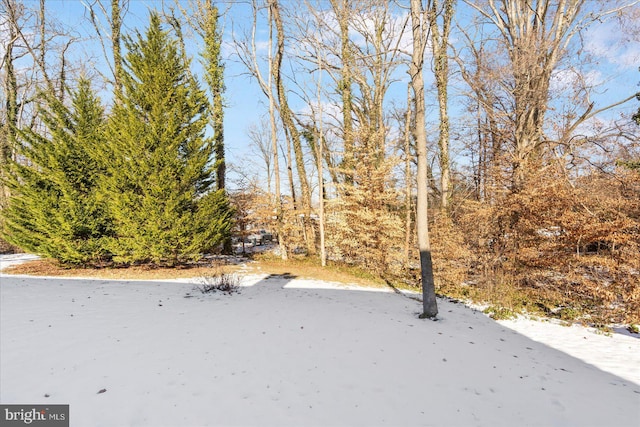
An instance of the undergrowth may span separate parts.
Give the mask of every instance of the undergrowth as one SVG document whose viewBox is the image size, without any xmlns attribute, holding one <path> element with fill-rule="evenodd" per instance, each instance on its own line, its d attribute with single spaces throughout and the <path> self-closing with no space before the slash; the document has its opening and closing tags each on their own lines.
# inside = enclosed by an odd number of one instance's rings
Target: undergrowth
<svg viewBox="0 0 640 427">
<path fill-rule="evenodd" d="M 209 294 L 219 292 L 230 295 L 231 294 L 239 292 L 239 279 L 237 275 L 233 274 L 229 274 L 222 272 L 215 272 L 214 274 L 201 277 L 201 284 L 195 288 L 203 294 Z"/>
</svg>

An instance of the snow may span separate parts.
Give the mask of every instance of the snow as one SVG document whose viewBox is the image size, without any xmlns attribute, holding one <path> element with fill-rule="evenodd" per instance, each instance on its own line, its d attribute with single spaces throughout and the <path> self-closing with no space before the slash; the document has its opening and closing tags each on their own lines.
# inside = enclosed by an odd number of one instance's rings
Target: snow
<svg viewBox="0 0 640 427">
<path fill-rule="evenodd" d="M 4 254 L 0 255 L 0 275 L 2 275 L 1 271 L 6 268 L 10 266 L 22 263 L 33 260 L 39 259 L 40 258 L 36 255 L 20 253 L 15 254 Z"/>
<path fill-rule="evenodd" d="M 439 321 L 417 319 L 421 304 L 408 296 L 287 276 L 241 275 L 241 291 L 234 294 L 201 294 L 192 283 L 40 278 L 1 275 L 0 280 L 0 400 L 3 404 L 18 403 L 70 404 L 71 426 L 446 426 L 640 426 L 640 339 L 619 334 L 599 335 L 590 330 L 522 319 L 498 322 L 467 306 L 439 299 Z"/>
<path fill-rule="evenodd" d="M 545 322 L 523 318 L 515 320 L 503 320 L 499 323 L 531 339 L 545 344 L 620 377 L 633 381 L 636 385 L 640 385 L 640 335 L 625 334 L 621 332 L 609 335 L 592 328 L 586 328 L 575 324 L 567 326 L 549 321 Z"/>
</svg>

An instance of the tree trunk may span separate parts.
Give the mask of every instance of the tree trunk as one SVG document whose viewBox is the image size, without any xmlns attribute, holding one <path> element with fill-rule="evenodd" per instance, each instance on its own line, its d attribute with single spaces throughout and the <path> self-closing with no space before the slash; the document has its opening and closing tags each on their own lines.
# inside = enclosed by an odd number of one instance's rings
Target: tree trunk
<svg viewBox="0 0 640 427">
<path fill-rule="evenodd" d="M 428 14 L 431 36 L 435 79 L 438 96 L 439 114 L 439 137 L 438 144 L 440 156 L 441 184 L 441 209 L 444 213 L 448 210 L 451 196 L 451 181 L 449 143 L 449 135 L 450 127 L 448 113 L 448 76 L 449 72 L 448 59 L 448 46 L 451 23 L 454 13 L 454 0 L 445 0 L 441 12 L 438 0 L 432 0 Z M 438 24 L 438 16 L 442 12 L 442 29 Z"/>
<path fill-rule="evenodd" d="M 120 0 L 111 0 L 111 37 L 114 66 L 114 90 L 116 94 L 115 100 L 119 103 L 119 97 L 122 95 L 123 89 L 122 77 L 123 73 L 123 66 L 121 48 L 121 34 L 122 20 L 120 4 Z"/>
<path fill-rule="evenodd" d="M 341 57 L 342 67 L 340 71 L 342 79 L 340 80 L 338 90 L 341 95 L 342 103 L 343 129 L 343 139 L 344 149 L 342 165 L 342 171 L 346 183 L 353 183 L 354 154 L 353 125 L 352 112 L 353 114 L 352 93 L 352 80 L 353 54 L 350 46 L 349 25 L 349 2 L 346 0 L 331 0 L 331 2 L 334 12 L 338 19 L 340 30 Z"/>
<path fill-rule="evenodd" d="M 279 245 L 282 259 L 287 260 L 288 256 L 283 229 L 283 210 L 280 183 L 279 160 L 278 155 L 277 132 L 275 113 L 275 100 L 273 92 L 273 85 L 271 77 L 274 71 L 274 63 L 272 55 L 273 31 L 272 19 L 275 0 L 271 0 L 268 11 L 269 19 L 269 58 L 268 62 L 269 68 L 269 80 L 267 86 L 267 94 L 269 101 L 269 111 L 272 146 L 274 161 L 275 195 L 277 229 Z"/>
<path fill-rule="evenodd" d="M 287 98 L 281 75 L 281 65 L 284 52 L 284 30 L 277 0 L 271 0 L 271 6 L 277 33 L 277 46 L 275 56 L 275 66 L 272 70 L 278 98 L 280 115 L 286 134 L 290 137 L 295 157 L 295 161 L 298 174 L 298 178 L 300 183 L 301 197 L 300 203 L 303 220 L 304 233 L 308 252 L 311 254 L 316 254 L 315 239 L 315 231 L 311 223 L 310 213 L 311 201 L 311 193 L 309 187 L 304 161 L 300 136 L 299 132 L 294 122 Z"/>
<path fill-rule="evenodd" d="M 424 54 L 427 38 L 427 24 L 424 20 L 424 13 L 421 0 L 411 0 L 411 17 L 413 36 L 413 47 L 412 60 L 409 71 L 414 96 L 416 120 L 414 130 L 418 168 L 417 173 L 417 215 L 416 220 L 417 236 L 420 255 L 421 274 L 423 295 L 423 313 L 419 316 L 423 318 L 434 318 L 438 312 L 436 299 L 428 224 L 428 188 L 427 183 L 428 175 L 427 148 L 425 126 L 425 108 L 423 70 Z"/>
<path fill-rule="evenodd" d="M 8 41 L 5 47 L 3 62 L 5 70 L 4 75 L 3 88 L 5 96 L 5 116 L 2 127 L 2 131 L 0 143 L 0 175 L 3 179 L 2 186 L 2 192 L 0 200 L 0 210 L 6 207 L 9 197 L 9 189 L 4 183 L 4 176 L 8 162 L 12 159 L 15 146 L 15 136 L 18 119 L 18 89 L 14 66 L 13 49 L 17 36 L 15 14 L 9 14 L 8 31 Z"/>
<path fill-rule="evenodd" d="M 411 106 L 412 102 L 411 91 L 411 85 L 408 85 L 407 90 L 407 109 L 405 119 L 404 140 L 405 162 L 405 246 L 404 252 L 405 264 L 407 270 L 410 266 L 410 257 L 411 237 L 412 229 L 411 224 L 412 202 L 412 184 L 410 140 L 412 112 Z"/>
<path fill-rule="evenodd" d="M 3 127 L 3 134 L 1 154 L 3 170 L 7 162 L 12 156 L 15 137 L 15 129 L 18 119 L 18 104 L 17 100 L 18 96 L 17 82 L 15 73 L 13 57 L 13 47 L 17 37 L 14 30 L 12 21 L 9 25 L 9 41 L 6 46 L 5 54 L 3 60 L 5 68 L 4 78 L 5 108 L 5 119 Z"/>
<path fill-rule="evenodd" d="M 222 36 L 220 32 L 219 21 L 219 12 L 217 7 L 213 5 L 212 1 L 208 0 L 205 5 L 204 15 L 205 19 L 204 39 L 206 52 L 204 56 L 206 62 L 205 66 L 207 75 L 206 78 L 211 92 L 213 112 L 212 117 L 212 126 L 214 134 L 214 150 L 216 170 L 216 179 L 217 189 L 224 190 L 226 186 L 226 169 L 224 135 L 224 105 L 223 94 L 225 89 L 224 80 L 224 66 L 221 59 L 221 44 Z"/>
<path fill-rule="evenodd" d="M 39 25 L 40 36 L 39 55 L 38 62 L 42 70 L 46 70 L 46 15 L 45 0 L 40 0 L 39 5 L 39 13 L 38 17 Z"/>
<path fill-rule="evenodd" d="M 322 110 L 321 93 L 322 71 L 322 64 L 319 58 L 319 73 L 317 94 L 318 102 L 318 130 L 317 147 L 318 151 L 317 156 L 319 202 L 319 222 L 320 244 L 320 252 L 321 266 L 325 267 L 327 263 L 327 257 L 325 243 L 325 226 L 324 203 L 324 178 L 323 174 L 324 170 L 323 165 L 323 153 L 324 149 L 323 134 L 323 123 Z"/>
</svg>

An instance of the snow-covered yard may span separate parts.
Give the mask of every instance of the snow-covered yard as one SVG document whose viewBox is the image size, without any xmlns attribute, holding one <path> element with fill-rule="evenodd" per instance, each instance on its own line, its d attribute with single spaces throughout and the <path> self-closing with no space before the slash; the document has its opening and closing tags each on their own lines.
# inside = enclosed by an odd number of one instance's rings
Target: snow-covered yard
<svg viewBox="0 0 640 427">
<path fill-rule="evenodd" d="M 603 336 L 582 328 L 522 320 L 499 323 L 464 305 L 439 300 L 440 321 L 418 320 L 420 302 L 395 293 L 349 288 L 287 276 L 242 276 L 240 294 L 201 294 L 186 282 L 148 282 L 14 277 L 0 276 L 0 402 L 5 403 L 70 403 L 71 426 L 419 426 L 640 426 L 640 339 L 618 334 Z"/>
</svg>

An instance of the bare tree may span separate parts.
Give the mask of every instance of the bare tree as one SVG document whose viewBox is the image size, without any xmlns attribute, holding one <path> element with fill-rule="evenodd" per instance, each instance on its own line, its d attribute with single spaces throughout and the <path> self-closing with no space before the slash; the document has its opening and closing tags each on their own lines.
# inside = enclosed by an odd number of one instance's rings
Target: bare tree
<svg viewBox="0 0 640 427">
<path fill-rule="evenodd" d="M 447 211 L 451 194 L 451 172 L 449 142 L 450 126 L 449 122 L 448 105 L 449 58 L 448 53 L 449 38 L 456 0 L 443 0 L 442 4 L 437 0 L 429 0 L 428 15 L 431 37 L 431 45 L 433 56 L 433 68 L 438 97 L 439 113 L 439 136 L 438 143 L 441 178 L 440 182 L 441 192 L 441 207 L 443 211 Z"/>
<path fill-rule="evenodd" d="M 0 22 L 4 31 L 3 50 L 0 66 L 2 73 L 2 90 L 4 94 L 2 110 L 2 131 L 6 136 L 3 140 L 1 149 L 3 161 L 12 156 L 13 149 L 10 144 L 15 143 L 15 130 L 24 126 L 32 128 L 39 122 L 36 106 L 41 99 L 38 91 L 46 91 L 62 101 L 67 85 L 67 73 L 75 71 L 68 65 L 67 56 L 70 48 L 77 38 L 70 35 L 68 30 L 52 19 L 48 19 L 45 0 L 39 0 L 37 8 L 30 9 L 28 4 L 14 0 L 0 0 Z"/>
<path fill-rule="evenodd" d="M 322 61 L 319 61 L 317 92 L 318 104 L 318 118 L 315 123 L 318 123 L 317 150 L 316 160 L 317 160 L 318 177 L 319 221 L 320 245 L 320 252 L 321 264 L 324 268 L 327 263 L 327 256 L 325 242 L 325 200 L 323 156 L 324 145 L 323 124 L 323 113 L 321 97 L 322 91 L 322 78 L 323 66 Z"/>
<path fill-rule="evenodd" d="M 276 31 L 277 40 L 275 54 L 275 61 L 272 71 L 278 99 L 280 117 L 285 131 L 285 136 L 290 140 L 295 157 L 295 161 L 301 193 L 300 203 L 301 213 L 303 216 L 303 231 L 305 236 L 307 251 L 312 254 L 316 254 L 315 241 L 315 232 L 311 222 L 310 214 L 311 208 L 311 194 L 308 181 L 301 141 L 300 134 L 297 128 L 293 117 L 293 113 L 290 109 L 282 77 L 282 64 L 285 47 L 285 40 L 284 27 L 279 5 L 278 0 L 270 0 L 270 5 Z"/>
<path fill-rule="evenodd" d="M 281 193 L 280 165 L 276 118 L 277 108 L 276 99 L 273 88 L 273 71 L 275 61 L 273 57 L 273 23 L 271 3 L 267 3 L 266 6 L 260 6 L 257 0 L 253 0 L 251 4 L 252 10 L 252 20 L 251 33 L 244 39 L 237 39 L 235 45 L 237 57 L 243 64 L 250 75 L 255 78 L 261 90 L 268 100 L 269 121 L 271 150 L 273 158 L 274 190 L 274 202 L 276 217 L 276 226 L 282 259 L 288 259 L 286 237 L 283 232 L 284 224 L 283 197 Z M 256 41 L 259 13 L 264 7 L 267 11 L 267 20 L 269 27 L 269 33 L 267 45 L 268 52 L 267 63 L 267 72 L 263 73 L 259 64 L 260 60 Z"/>
<path fill-rule="evenodd" d="M 269 103 L 269 112 L 272 146 L 274 158 L 275 182 L 276 210 L 278 233 L 281 255 L 283 260 L 288 259 L 288 254 L 284 238 L 283 227 L 282 228 L 284 218 L 283 205 L 280 187 L 279 168 L 277 140 L 277 131 L 275 115 L 276 103 L 273 91 L 273 82 L 272 77 L 274 73 L 274 62 L 272 50 L 273 40 L 273 32 L 272 17 L 273 13 L 272 2 L 268 7 L 269 37 L 268 73 L 269 81 L 266 85 L 266 90 Z M 254 2 L 254 22 L 258 21 L 256 16 L 257 10 Z M 254 58 L 256 58 L 255 51 L 254 46 Z M 254 36 L 255 34 L 255 23 L 254 25 Z M 265 86 L 264 81 L 261 85 Z M 256 62 L 256 70 L 258 68 Z"/>
<path fill-rule="evenodd" d="M 123 20 L 128 10 L 129 0 L 110 0 L 110 5 L 105 4 L 104 0 L 82 1 L 89 19 L 99 40 L 103 55 L 110 72 L 110 76 L 104 76 L 106 81 L 112 84 L 115 95 L 115 102 L 119 103 L 123 89 L 123 60 L 121 48 L 121 37 Z M 108 43 L 112 44 L 109 50 Z M 107 20 L 105 24 L 102 19 Z"/>
<path fill-rule="evenodd" d="M 310 86 L 299 75 L 316 74 L 321 63 L 324 73 L 332 82 L 324 96 L 334 108 L 327 108 L 326 117 L 322 124 L 327 130 L 317 137 L 319 125 L 312 116 L 311 123 L 300 123 L 317 164 L 318 143 L 322 143 L 322 153 L 339 200 L 327 200 L 327 209 L 331 211 L 328 238 L 328 250 L 345 255 L 345 259 L 356 260 L 377 271 L 389 273 L 389 260 L 401 258 L 400 250 L 390 238 L 402 228 L 399 224 L 398 194 L 392 176 L 397 160 L 389 148 L 392 140 L 388 127 L 385 103 L 391 85 L 397 77 L 393 74 L 400 62 L 398 45 L 401 41 L 408 17 L 394 14 L 389 3 L 382 1 L 334 1 L 329 8 L 321 2 L 306 1 L 307 8 L 302 11 L 293 11 L 291 21 L 294 25 L 287 34 L 296 42 L 289 53 L 294 55 L 302 72 L 290 78 L 298 87 L 297 96 L 308 104 L 308 110 L 314 110 Z"/>
<path fill-rule="evenodd" d="M 413 178 L 411 170 L 411 145 L 412 105 L 413 98 L 411 94 L 412 89 L 410 83 L 407 87 L 407 107 L 404 119 L 405 123 L 403 135 L 405 162 L 405 249 L 405 266 L 408 268 L 410 264 L 410 254 L 412 227 L 412 200 Z"/>
<path fill-rule="evenodd" d="M 418 243 L 420 255 L 421 275 L 423 295 L 423 312 L 420 317 L 429 318 L 434 318 L 438 312 L 436 298 L 428 224 L 428 188 L 427 184 L 428 174 L 427 145 L 425 127 L 425 105 L 423 72 L 425 47 L 427 43 L 429 26 L 421 0 L 411 0 L 411 19 L 413 39 L 413 48 L 412 59 L 409 70 L 414 98 L 416 124 L 414 130 L 418 168 L 417 173 L 417 201 L 416 224 Z"/>
<path fill-rule="evenodd" d="M 259 167 L 264 167 L 266 175 L 267 191 L 268 195 L 272 193 L 272 181 L 274 172 L 272 166 L 273 160 L 272 143 L 270 137 L 270 125 L 268 119 L 262 118 L 257 124 L 253 124 L 249 126 L 247 133 L 252 145 L 256 150 L 259 160 Z"/>
<path fill-rule="evenodd" d="M 512 180 L 512 189 L 517 192 L 526 182 L 531 171 L 536 169 L 537 162 L 541 159 L 542 149 L 547 140 L 544 135 L 545 119 L 550 101 L 550 87 L 552 75 L 569 51 L 570 43 L 589 25 L 638 3 L 638 1 L 613 2 L 596 5 L 583 0 L 486 0 L 482 3 L 465 0 L 468 5 L 475 9 L 493 25 L 497 28 L 501 43 L 509 62 L 510 77 L 502 82 L 505 86 L 505 93 L 511 94 L 512 98 L 509 103 L 513 106 L 510 117 Z M 583 116 L 588 115 L 593 105 L 587 107 Z"/>
<path fill-rule="evenodd" d="M 341 67 L 340 68 L 340 77 L 338 88 L 341 95 L 342 104 L 343 136 L 344 151 L 342 168 L 345 174 L 345 179 L 349 182 L 353 180 L 354 142 L 353 118 L 352 71 L 355 67 L 352 43 L 349 33 L 349 23 L 352 18 L 352 2 L 344 0 L 331 0 L 331 4 L 339 24 L 340 50 Z"/>
</svg>

